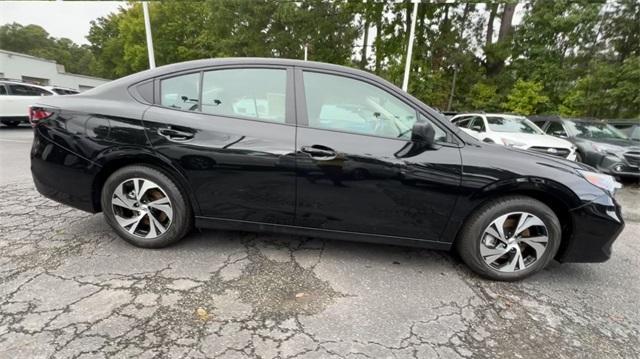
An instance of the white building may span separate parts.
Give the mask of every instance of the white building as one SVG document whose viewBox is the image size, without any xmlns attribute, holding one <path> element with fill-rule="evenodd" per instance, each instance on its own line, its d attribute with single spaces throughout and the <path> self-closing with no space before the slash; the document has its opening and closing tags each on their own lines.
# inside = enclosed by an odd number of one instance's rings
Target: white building
<svg viewBox="0 0 640 359">
<path fill-rule="evenodd" d="M 4 50 L 0 50 L 0 78 L 4 78 L 23 81 L 41 85 L 59 86 L 84 91 L 110 81 L 105 79 L 94 77 L 69 73 L 65 72 L 64 66 L 53 61 L 28 55 Z"/>
</svg>

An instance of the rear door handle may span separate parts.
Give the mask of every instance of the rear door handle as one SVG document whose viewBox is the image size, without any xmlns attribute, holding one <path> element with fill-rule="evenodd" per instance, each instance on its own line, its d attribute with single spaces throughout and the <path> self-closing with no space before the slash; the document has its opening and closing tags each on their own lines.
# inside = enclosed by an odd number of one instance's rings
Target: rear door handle
<svg viewBox="0 0 640 359">
<path fill-rule="evenodd" d="M 332 149 L 324 146 L 318 145 L 313 145 L 311 146 L 305 146 L 301 147 L 301 151 L 310 155 L 313 159 L 322 160 L 331 160 L 337 158 L 337 153 Z"/>
<path fill-rule="evenodd" d="M 167 128 L 162 128 L 158 129 L 158 134 L 170 140 L 175 141 L 185 141 L 194 138 L 194 133 L 186 131 L 177 130 L 168 126 Z"/>
</svg>

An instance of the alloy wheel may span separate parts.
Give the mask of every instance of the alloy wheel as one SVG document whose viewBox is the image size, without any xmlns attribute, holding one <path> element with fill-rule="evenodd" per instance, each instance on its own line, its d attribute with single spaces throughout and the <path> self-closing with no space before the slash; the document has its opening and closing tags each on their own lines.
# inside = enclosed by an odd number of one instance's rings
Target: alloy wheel
<svg viewBox="0 0 640 359">
<path fill-rule="evenodd" d="M 539 217 L 527 212 L 511 212 L 497 218 L 485 229 L 481 237 L 480 246 L 480 253 L 482 258 L 490 268 L 503 272 L 515 272 L 523 270 L 531 266 L 542 257 L 546 250 L 549 239 L 547 227 Z"/>
<path fill-rule="evenodd" d="M 165 191 L 157 184 L 147 179 L 137 178 L 132 178 L 124 181 L 117 186 L 113 193 L 111 203 L 114 215 L 117 222 L 123 229 L 136 236 L 149 239 L 155 238 L 165 233 L 169 228 L 172 222 L 173 214 L 173 208 L 170 200 Z"/>
</svg>

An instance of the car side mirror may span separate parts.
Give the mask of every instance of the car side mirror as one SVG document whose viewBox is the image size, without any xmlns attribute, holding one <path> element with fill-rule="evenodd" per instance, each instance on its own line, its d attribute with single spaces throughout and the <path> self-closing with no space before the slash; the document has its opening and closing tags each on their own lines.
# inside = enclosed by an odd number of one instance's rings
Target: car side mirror
<svg viewBox="0 0 640 359">
<path fill-rule="evenodd" d="M 430 122 L 416 122 L 413 126 L 411 134 L 411 141 L 418 145 L 425 147 L 432 147 L 435 142 L 435 130 Z"/>
<path fill-rule="evenodd" d="M 437 149 L 437 145 L 435 145 L 435 130 L 430 122 L 416 122 L 413 126 L 411 134 L 411 140 L 404 145 L 400 150 L 395 153 L 395 156 L 399 158 L 411 157 L 430 149 Z"/>
</svg>

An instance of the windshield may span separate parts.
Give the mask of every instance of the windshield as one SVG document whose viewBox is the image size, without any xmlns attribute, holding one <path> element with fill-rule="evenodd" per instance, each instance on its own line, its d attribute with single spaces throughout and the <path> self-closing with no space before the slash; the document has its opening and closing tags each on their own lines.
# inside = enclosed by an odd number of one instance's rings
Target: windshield
<svg viewBox="0 0 640 359">
<path fill-rule="evenodd" d="M 491 116 L 487 116 L 487 120 L 489 127 L 492 131 L 499 132 L 521 133 L 534 134 L 544 134 L 534 123 L 525 118 L 519 117 L 509 117 Z"/>
<path fill-rule="evenodd" d="M 573 121 L 567 121 L 567 122 L 577 137 L 584 138 L 611 139 L 627 139 L 626 135 L 614 127 L 608 124 L 600 123 L 579 122 Z"/>
</svg>

